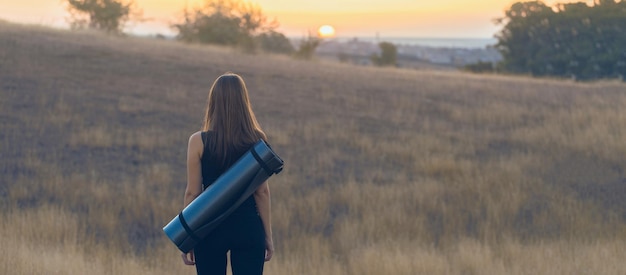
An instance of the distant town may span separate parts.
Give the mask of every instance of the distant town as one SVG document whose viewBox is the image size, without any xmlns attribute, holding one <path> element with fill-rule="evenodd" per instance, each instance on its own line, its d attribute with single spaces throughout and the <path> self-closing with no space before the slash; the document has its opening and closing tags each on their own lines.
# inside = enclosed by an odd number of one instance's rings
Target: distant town
<svg viewBox="0 0 626 275">
<path fill-rule="evenodd" d="M 420 45 L 413 41 L 413 43 L 400 41 L 388 41 L 397 47 L 398 55 L 398 67 L 413 67 L 417 68 L 432 67 L 447 69 L 452 69 L 479 62 L 497 63 L 503 58 L 492 44 L 484 43 L 477 43 L 468 39 L 468 43 L 464 44 L 461 38 L 448 45 L 432 43 L 429 45 Z M 379 54 L 380 50 L 378 43 L 387 40 L 351 38 L 353 39 L 331 39 L 322 41 L 316 51 L 316 55 L 328 59 L 334 59 L 341 62 L 350 63 L 361 65 L 371 65 L 371 56 Z M 296 45 L 300 42 L 294 39 Z"/>
</svg>

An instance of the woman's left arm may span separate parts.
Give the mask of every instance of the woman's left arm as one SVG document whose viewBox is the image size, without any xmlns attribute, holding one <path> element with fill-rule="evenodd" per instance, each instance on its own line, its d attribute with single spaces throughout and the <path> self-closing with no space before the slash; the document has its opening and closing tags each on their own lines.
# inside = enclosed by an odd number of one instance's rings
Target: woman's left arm
<svg viewBox="0 0 626 275">
<path fill-rule="evenodd" d="M 202 153 L 203 149 L 203 145 L 200 131 L 192 135 L 189 140 L 187 154 L 187 182 L 184 199 L 184 207 L 185 207 L 198 196 L 202 193 L 202 183 L 201 160 Z"/>
<path fill-rule="evenodd" d="M 187 158 L 187 183 L 184 198 L 184 207 L 191 203 L 195 198 L 201 194 L 202 190 L 202 180 L 201 159 L 203 151 L 203 145 L 201 137 L 201 132 L 197 132 L 191 136 L 188 143 Z M 187 265 L 195 265 L 195 256 L 193 250 L 188 253 L 182 253 L 183 262 Z"/>
</svg>

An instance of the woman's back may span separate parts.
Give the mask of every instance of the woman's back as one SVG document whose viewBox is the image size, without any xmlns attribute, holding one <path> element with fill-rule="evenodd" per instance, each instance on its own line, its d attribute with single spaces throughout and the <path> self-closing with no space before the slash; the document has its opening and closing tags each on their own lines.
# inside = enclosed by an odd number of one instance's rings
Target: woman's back
<svg viewBox="0 0 626 275">
<path fill-rule="evenodd" d="M 223 164 L 219 157 L 210 150 L 211 146 L 207 146 L 214 142 L 216 135 L 214 131 L 207 131 L 201 133 L 204 146 L 204 149 L 201 160 L 202 172 L 202 181 L 203 189 L 205 189 L 211 184 L 243 155 L 248 151 L 252 144 L 238 148 L 231 148 L 226 152 L 226 157 Z M 243 216 L 258 215 L 256 208 L 256 204 L 253 197 L 251 195 L 230 217 L 238 217 Z"/>
</svg>

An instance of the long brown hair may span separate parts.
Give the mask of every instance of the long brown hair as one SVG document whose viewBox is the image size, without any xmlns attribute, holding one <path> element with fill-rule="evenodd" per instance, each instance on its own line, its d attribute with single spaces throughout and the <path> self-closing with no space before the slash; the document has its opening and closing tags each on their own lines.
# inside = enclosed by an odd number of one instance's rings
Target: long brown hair
<svg viewBox="0 0 626 275">
<path fill-rule="evenodd" d="M 202 131 L 210 131 L 214 132 L 214 140 L 205 144 L 223 165 L 229 161 L 232 156 L 227 156 L 228 152 L 234 149 L 236 150 L 250 146 L 255 143 L 260 139 L 266 140 L 266 136 L 259 124 L 252 109 L 245 83 L 241 76 L 228 72 L 218 77 L 214 82 L 209 92 L 203 127 Z"/>
</svg>

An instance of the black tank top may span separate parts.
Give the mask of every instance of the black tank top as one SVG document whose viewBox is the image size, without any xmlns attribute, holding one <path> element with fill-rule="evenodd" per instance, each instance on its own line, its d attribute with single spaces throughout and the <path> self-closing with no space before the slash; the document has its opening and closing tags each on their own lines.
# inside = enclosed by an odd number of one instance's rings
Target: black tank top
<svg viewBox="0 0 626 275">
<path fill-rule="evenodd" d="M 203 190 L 209 186 L 223 173 L 242 156 L 247 152 L 252 145 L 241 148 L 232 149 L 226 153 L 227 157 L 224 166 L 221 162 L 208 148 L 207 143 L 213 141 L 215 133 L 211 130 L 206 132 L 202 132 L 201 135 L 204 147 L 203 153 L 201 158 L 202 178 Z M 232 216 L 241 216 L 258 215 L 256 207 L 256 203 L 252 195 L 244 201 L 239 208 L 230 215 Z"/>
</svg>

